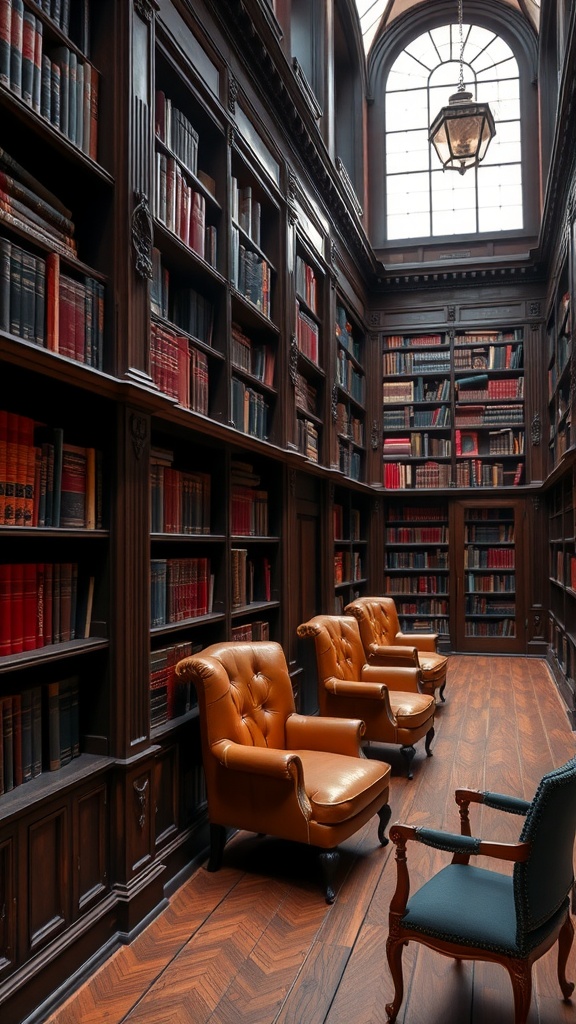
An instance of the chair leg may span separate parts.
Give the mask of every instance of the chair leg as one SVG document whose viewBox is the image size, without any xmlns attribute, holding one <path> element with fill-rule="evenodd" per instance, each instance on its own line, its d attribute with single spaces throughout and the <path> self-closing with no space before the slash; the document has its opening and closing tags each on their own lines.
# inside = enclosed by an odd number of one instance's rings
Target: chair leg
<svg viewBox="0 0 576 1024">
<path fill-rule="evenodd" d="M 445 702 L 445 698 L 444 693 L 446 686 L 447 680 L 445 679 L 439 689 L 439 698 L 441 702 Z"/>
<path fill-rule="evenodd" d="M 226 837 L 226 829 L 223 825 L 210 824 L 210 852 L 207 870 L 211 872 L 217 871 L 221 866 Z"/>
<path fill-rule="evenodd" d="M 415 747 L 412 745 L 405 745 L 400 748 L 400 752 L 405 759 L 407 764 L 407 778 L 412 780 L 413 776 L 411 769 L 411 763 L 415 755 Z"/>
<path fill-rule="evenodd" d="M 384 834 L 386 826 L 388 825 L 391 815 L 391 808 L 389 804 L 385 804 L 378 812 L 379 821 L 378 832 L 378 838 L 382 846 L 386 846 L 390 840 Z"/>
<path fill-rule="evenodd" d="M 337 869 L 340 858 L 339 852 L 336 848 L 332 850 L 324 850 L 319 853 L 319 861 L 324 881 L 326 903 L 331 904 L 335 901 L 335 894 L 334 883 Z"/>
<path fill-rule="evenodd" d="M 433 756 L 433 754 L 430 748 L 433 739 L 435 734 L 435 730 L 433 726 L 426 734 L 425 747 L 426 753 L 428 757 Z"/>
<path fill-rule="evenodd" d="M 511 979 L 514 997 L 514 1024 L 527 1024 L 532 994 L 532 987 L 531 966 L 530 962 L 517 960 L 503 964 L 508 970 Z"/>
<path fill-rule="evenodd" d="M 558 963 L 557 968 L 558 978 L 563 997 L 566 1001 L 570 998 L 574 990 L 574 983 L 567 981 L 565 971 L 574 936 L 574 928 L 569 912 L 560 932 L 558 940 Z"/>
<path fill-rule="evenodd" d="M 389 934 L 386 944 L 386 950 L 389 967 L 394 985 L 394 997 L 393 1002 L 385 1005 L 385 1009 L 388 1019 L 388 1024 L 394 1024 L 401 1006 L 404 992 L 403 987 L 402 954 L 405 943 L 401 940 L 391 938 Z"/>
</svg>

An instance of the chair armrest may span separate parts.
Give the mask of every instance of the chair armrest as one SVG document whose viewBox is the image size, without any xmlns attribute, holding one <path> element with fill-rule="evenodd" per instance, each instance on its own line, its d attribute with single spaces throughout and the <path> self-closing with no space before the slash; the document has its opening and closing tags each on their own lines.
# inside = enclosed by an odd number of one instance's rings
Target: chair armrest
<svg viewBox="0 0 576 1024">
<path fill-rule="evenodd" d="M 382 703 L 390 723 L 396 724 L 396 719 L 391 707 L 388 688 L 386 684 L 381 681 L 351 681 L 331 677 L 323 681 L 327 692 L 336 697 L 350 698 L 354 700 L 363 699 L 378 701 Z"/>
<path fill-rule="evenodd" d="M 296 780 L 301 783 L 302 777 L 302 765 L 300 757 L 291 751 L 265 747 L 250 746 L 223 740 L 218 743 L 212 745 L 211 749 L 222 765 L 231 770 L 272 777 Z"/>
<path fill-rule="evenodd" d="M 459 807 L 462 834 L 470 835 L 470 829 L 468 809 L 470 803 L 476 803 L 483 804 L 492 808 L 514 814 L 525 816 L 531 805 L 529 801 L 512 796 L 492 792 L 462 789 L 457 789 L 455 793 L 455 800 Z"/>
<path fill-rule="evenodd" d="M 396 644 L 401 645 L 415 646 L 421 652 L 435 653 L 437 650 L 438 633 L 424 634 L 414 634 L 416 633 L 404 634 L 399 631 L 394 638 Z"/>
<path fill-rule="evenodd" d="M 412 840 L 431 847 L 467 857 L 471 855 L 481 855 L 496 859 L 517 862 L 527 861 L 532 844 L 528 842 L 507 843 L 490 842 L 474 837 L 397 823 L 389 829 L 389 837 L 397 847 L 397 856 L 405 856 L 405 848 L 407 841 Z"/>
<path fill-rule="evenodd" d="M 286 721 L 286 739 L 289 749 L 296 749 L 322 751 L 344 754 L 350 756 L 361 756 L 360 740 L 365 730 L 365 725 L 361 720 L 352 718 L 348 719 L 307 715 L 291 714 Z"/>
<path fill-rule="evenodd" d="M 400 645 L 379 645 L 375 643 L 371 643 L 366 652 L 369 665 L 388 667 L 399 667 L 409 665 L 419 666 L 418 652 L 416 646 Z"/>
<path fill-rule="evenodd" d="M 361 674 L 362 682 L 381 683 L 385 684 L 389 690 L 394 691 L 421 693 L 421 676 L 419 668 L 413 664 L 394 666 L 377 666 L 370 663 L 363 666 Z"/>
</svg>

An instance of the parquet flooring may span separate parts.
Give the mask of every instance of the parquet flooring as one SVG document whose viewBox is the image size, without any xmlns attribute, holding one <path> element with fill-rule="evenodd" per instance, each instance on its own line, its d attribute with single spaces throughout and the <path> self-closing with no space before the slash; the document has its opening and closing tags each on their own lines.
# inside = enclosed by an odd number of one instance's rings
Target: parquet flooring
<svg viewBox="0 0 576 1024">
<path fill-rule="evenodd" d="M 210 875 L 202 867 L 172 898 L 169 905 L 130 946 L 120 948 L 49 1020 L 48 1024 L 313 1024 L 384 1024 L 392 987 L 385 956 L 388 907 L 395 883 L 394 850 L 378 846 L 375 819 L 343 846 L 337 900 L 330 908 L 324 903 L 312 850 L 240 833 L 227 846 L 222 870 Z M 445 704 L 438 708 L 432 758 L 427 759 L 420 742 L 412 782 L 403 777 L 400 755 L 394 748 L 373 747 L 368 755 L 386 758 L 393 766 L 391 794 L 392 818 L 458 831 L 459 821 L 453 794 L 457 785 L 508 792 L 530 799 L 543 772 L 563 763 L 576 752 L 576 738 L 545 664 L 537 659 L 452 655 Z M 509 976 L 498 965 L 459 964 L 412 944 L 404 953 L 406 993 L 398 1024 L 511 1024 L 514 1016 Z M 576 1024 L 576 1003 L 562 1003 L 555 972 L 556 954 L 553 950 L 535 965 L 530 1024 Z M 518 838 L 518 818 L 472 806 L 473 832 L 499 841 Z M 414 888 L 446 860 L 446 855 L 411 843 L 408 859 Z M 568 976 L 576 981 L 576 942 L 570 958 Z"/>
</svg>

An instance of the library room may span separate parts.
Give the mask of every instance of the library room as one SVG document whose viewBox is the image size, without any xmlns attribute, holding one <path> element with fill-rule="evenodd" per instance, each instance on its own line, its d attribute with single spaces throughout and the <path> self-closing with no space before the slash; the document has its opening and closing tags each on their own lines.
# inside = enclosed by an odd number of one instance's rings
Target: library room
<svg viewBox="0 0 576 1024">
<path fill-rule="evenodd" d="M 568 0 L 0 0 L 0 1021 L 4 1024 L 423 1024 L 576 1024 L 574 845 L 576 834 L 576 426 L 576 350 L 571 306 L 576 293 L 576 6 Z"/>
</svg>

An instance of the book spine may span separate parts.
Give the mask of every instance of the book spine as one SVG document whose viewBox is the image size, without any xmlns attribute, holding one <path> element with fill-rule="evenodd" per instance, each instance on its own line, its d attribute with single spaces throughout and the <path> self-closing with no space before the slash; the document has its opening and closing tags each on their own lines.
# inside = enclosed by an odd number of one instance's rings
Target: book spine
<svg viewBox="0 0 576 1024">
<path fill-rule="evenodd" d="M 10 88 L 16 95 L 21 96 L 22 92 L 22 59 L 24 5 L 22 0 L 12 0 L 11 32 L 10 39 Z"/>
<path fill-rule="evenodd" d="M 11 47 L 10 43 L 11 37 L 12 0 L 0 0 L 0 84 L 8 87 L 10 83 Z"/>
</svg>

